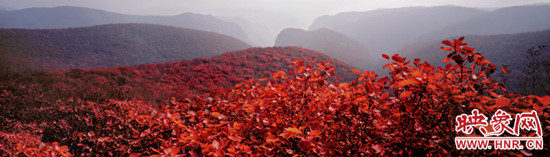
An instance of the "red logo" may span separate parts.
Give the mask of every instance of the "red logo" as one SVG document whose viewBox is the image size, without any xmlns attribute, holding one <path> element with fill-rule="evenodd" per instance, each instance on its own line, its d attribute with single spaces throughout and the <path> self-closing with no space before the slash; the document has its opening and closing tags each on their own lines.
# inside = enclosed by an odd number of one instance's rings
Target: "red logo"
<svg viewBox="0 0 550 157">
<path fill-rule="evenodd" d="M 479 113 L 478 109 L 474 109 L 470 115 L 462 114 L 456 117 L 457 126 L 455 128 L 455 132 L 461 132 L 468 135 L 472 134 L 474 132 L 474 128 L 478 130 L 484 136 L 477 137 L 473 136 L 463 137 L 455 137 L 455 144 L 458 149 L 492 149 L 494 145 L 494 149 L 524 149 L 524 145 L 528 149 L 543 149 L 542 127 L 536 111 L 532 110 L 531 112 L 521 113 L 516 114 L 514 119 L 509 113 L 499 109 L 489 120 L 485 115 Z M 536 136 L 520 135 L 522 129 L 523 130 L 530 132 L 534 131 Z M 506 132 L 512 137 L 501 137 Z M 523 146 L 521 141 L 525 141 Z"/>
</svg>

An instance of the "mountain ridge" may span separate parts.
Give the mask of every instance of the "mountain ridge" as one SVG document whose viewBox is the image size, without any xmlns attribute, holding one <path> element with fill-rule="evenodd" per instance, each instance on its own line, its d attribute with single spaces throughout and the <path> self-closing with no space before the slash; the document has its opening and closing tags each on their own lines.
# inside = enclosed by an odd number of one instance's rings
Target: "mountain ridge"
<svg viewBox="0 0 550 157">
<path fill-rule="evenodd" d="M 331 66 L 338 70 L 334 75 L 338 77 L 343 81 L 350 81 L 357 78 L 357 74 L 352 72 L 353 67 L 341 61 L 319 52 L 299 47 L 270 47 L 264 48 L 255 47 L 242 50 L 226 52 L 215 56 L 196 58 L 191 60 L 167 62 L 163 63 L 113 67 L 106 68 L 80 69 L 72 69 L 67 71 L 45 72 L 6 71 L 11 65 L 4 65 L 0 62 L 0 73 L 3 81 L 11 82 L 25 86 L 30 86 L 52 98 L 62 98 L 77 97 L 84 100 L 100 101 L 109 99 L 128 100 L 138 100 L 157 104 L 162 103 L 171 98 L 189 98 L 207 94 L 223 88 L 233 88 L 236 84 L 253 79 L 270 78 L 272 74 L 281 71 L 289 73 L 294 61 L 299 59 L 305 62 L 316 60 L 324 63 L 332 62 Z"/>
<path fill-rule="evenodd" d="M 455 6 L 414 7 L 383 9 L 361 12 L 346 12 L 328 16 L 321 16 L 313 22 L 309 29 L 313 29 L 325 27 L 347 35 L 361 42 L 368 47 L 372 51 L 379 54 L 384 53 L 390 53 L 410 44 L 418 43 L 422 38 L 423 41 L 436 40 L 441 40 L 451 36 L 476 35 L 506 34 L 528 32 L 544 30 L 550 27 L 550 9 L 550 5 L 545 4 L 541 5 L 526 5 L 500 8 L 495 10 L 487 11 L 474 8 Z"/>
<path fill-rule="evenodd" d="M 139 23 L 158 24 L 207 31 L 223 34 L 235 37 L 250 44 L 248 36 L 238 24 L 231 22 L 224 21 L 211 15 L 204 15 L 188 12 L 171 16 L 156 16 L 134 15 L 118 13 L 103 10 L 81 7 L 67 6 L 50 7 L 41 7 L 29 8 L 18 10 L 0 12 L 0 24 L 0 28 L 15 28 L 38 29 L 68 28 L 121 23 Z"/>
<path fill-rule="evenodd" d="M 45 70 L 65 70 L 73 68 L 82 68 L 111 67 L 128 65 L 147 64 L 184 60 L 189 60 L 200 57 L 209 57 L 229 51 L 240 50 L 251 46 L 235 38 L 225 35 L 204 31 L 152 24 L 108 24 L 96 26 L 62 29 L 42 29 L 38 30 L 18 29 L 0 29 L 1 43 L 0 48 L 2 59 L 15 62 L 22 61 L 33 68 L 41 67 Z"/>
<path fill-rule="evenodd" d="M 547 30 L 550 26 L 550 22 L 546 19 L 550 19 L 550 4 L 544 5 L 533 5 L 515 6 L 496 9 L 474 18 L 451 25 L 445 27 L 438 30 L 435 30 L 422 36 L 422 38 L 433 40 L 438 40 L 445 37 L 464 35 L 490 35 L 509 34 L 522 33 Z"/>
<path fill-rule="evenodd" d="M 372 51 L 378 54 L 391 52 L 400 47 L 416 41 L 419 36 L 446 25 L 471 18 L 483 13 L 483 11 L 471 8 L 451 6 L 442 6 L 438 7 L 412 7 L 402 8 L 382 9 L 364 12 L 342 13 L 329 17 L 325 17 L 324 20 L 320 18 L 315 20 L 310 29 L 325 27 L 349 36 L 359 41 L 368 47 Z M 447 18 L 451 16 L 454 18 Z"/>
</svg>

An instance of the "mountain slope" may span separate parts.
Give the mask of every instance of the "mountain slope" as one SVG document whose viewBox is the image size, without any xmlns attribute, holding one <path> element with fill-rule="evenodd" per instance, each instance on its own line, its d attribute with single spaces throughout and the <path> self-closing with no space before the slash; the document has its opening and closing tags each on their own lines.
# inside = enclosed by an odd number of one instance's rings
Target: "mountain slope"
<svg viewBox="0 0 550 157">
<path fill-rule="evenodd" d="M 121 23 L 141 23 L 158 24 L 206 31 L 218 33 L 232 36 L 246 42 L 250 42 L 246 34 L 239 25 L 221 20 L 213 16 L 188 13 L 172 16 L 143 16 L 122 14 L 88 8 L 65 6 L 61 7 L 47 8 L 31 8 L 19 10 L 0 12 L 0 28 L 16 28 L 39 29 L 79 27 L 108 24 Z"/>
<path fill-rule="evenodd" d="M 424 34 L 455 23 L 467 20 L 485 13 L 484 11 L 470 8 L 450 6 L 442 6 L 438 7 L 414 7 L 390 9 L 385 9 L 363 12 L 358 12 L 342 13 L 332 16 L 324 16 L 317 18 L 308 30 L 313 30 L 325 27 L 347 35 L 361 42 L 365 45 L 378 56 L 382 53 L 388 53 L 396 50 L 401 47 L 418 41 L 418 37 Z"/>
<path fill-rule="evenodd" d="M 24 77 L 17 77 L 13 78 L 7 77 L 1 79 L 7 83 L 13 80 L 12 84 L 21 84 L 25 86 L 32 87 L 35 94 L 45 93 L 41 97 L 54 99 L 61 98 L 78 98 L 86 100 L 95 100 L 116 99 L 123 100 L 130 99 L 161 103 L 173 97 L 179 98 L 199 96 L 220 88 L 230 88 L 237 84 L 250 79 L 256 79 L 270 77 L 273 72 L 281 71 L 288 72 L 294 60 L 301 59 L 305 61 L 312 60 L 327 62 L 332 62 L 331 66 L 337 69 L 336 75 L 343 81 L 351 81 L 358 77 L 352 71 L 352 67 L 340 61 L 318 52 L 298 47 L 274 47 L 272 48 L 251 48 L 234 52 L 228 52 L 221 55 L 209 58 L 199 58 L 188 61 L 180 61 L 157 64 L 90 69 L 86 70 L 76 69 L 65 72 L 53 72 L 29 74 Z M 1 72 L 7 68 L 1 68 Z"/>
<path fill-rule="evenodd" d="M 484 11 L 477 9 L 452 6 L 399 8 L 393 9 L 385 9 L 363 12 L 357 12 L 343 13 L 332 16 L 324 16 L 320 17 L 311 25 L 310 30 L 325 27 L 347 35 L 363 43 L 372 51 L 376 53 L 390 53 L 404 46 L 416 43 L 420 41 L 441 40 L 453 36 L 476 35 L 487 35 L 508 34 L 546 30 L 550 28 L 550 5 L 530 5 L 528 6 L 518 6 L 505 8 L 489 11 Z"/>
<path fill-rule="evenodd" d="M 192 59 L 200 57 L 209 57 L 229 51 L 244 49 L 250 46 L 239 40 L 229 36 L 209 32 L 165 26 L 146 24 L 112 24 L 90 27 L 62 29 L 29 30 L 21 29 L 0 29 L 0 55 L 2 59 L 15 62 L 22 61 L 34 68 L 42 66 L 45 70 L 65 70 L 73 68 L 84 68 L 109 67 L 143 64 L 149 64 Z"/>
<path fill-rule="evenodd" d="M 275 46 L 295 46 L 302 47 L 314 50 L 343 61 L 353 66 L 363 69 L 375 69 L 371 67 L 373 59 L 371 54 L 363 44 L 343 34 L 324 28 L 319 29 L 312 31 L 307 31 L 299 29 L 288 28 L 284 30 L 279 34 L 275 43 Z"/>
<path fill-rule="evenodd" d="M 530 5 L 526 6 L 518 6 L 499 9 L 483 14 L 479 16 L 453 25 L 449 25 L 445 27 L 426 34 L 421 38 L 432 40 L 439 40 L 450 36 L 469 35 L 486 35 L 509 34 L 527 32 L 540 31 L 550 29 L 550 5 Z"/>
</svg>

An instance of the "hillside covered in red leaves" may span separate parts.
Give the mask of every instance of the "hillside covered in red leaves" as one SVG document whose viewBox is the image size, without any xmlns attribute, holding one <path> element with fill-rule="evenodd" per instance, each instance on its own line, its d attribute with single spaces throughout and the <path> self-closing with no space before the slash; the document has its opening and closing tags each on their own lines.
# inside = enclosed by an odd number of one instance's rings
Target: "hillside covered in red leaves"
<svg viewBox="0 0 550 157">
<path fill-rule="evenodd" d="M 320 53 L 306 49 L 294 47 L 275 47 L 273 48 L 251 48 L 234 52 L 228 52 L 212 58 L 198 58 L 194 60 L 124 67 L 89 69 L 75 69 L 65 72 L 9 71 L 10 65 L 3 64 L 0 87 L 1 95 L 0 126 L 0 154 L 5 155 L 11 151 L 7 150 L 15 147 L 18 140 L 26 141 L 24 146 L 38 144 L 35 140 L 50 141 L 59 141 L 68 137 L 66 133 L 60 132 L 57 127 L 72 127 L 80 132 L 87 132 L 93 130 L 96 120 L 90 121 L 90 114 L 98 116 L 100 123 L 104 124 L 104 118 L 117 118 L 131 109 L 152 111 L 152 107 L 170 100 L 187 100 L 208 95 L 223 93 L 237 84 L 245 81 L 271 77 L 271 71 L 288 71 L 292 66 L 292 61 L 297 59 L 314 60 L 321 62 L 322 64 L 329 63 L 340 71 L 337 75 L 341 80 L 350 81 L 358 75 L 352 72 L 351 66 Z M 118 100 L 131 100 L 142 105 L 126 104 Z M 73 105 L 64 106 L 66 102 L 76 103 Z M 122 108 L 114 104 L 127 106 Z M 81 107 L 78 103 L 85 103 Z M 332 82 L 338 81 L 332 78 Z"/>
<path fill-rule="evenodd" d="M 2 64 L 0 90 L 2 96 L 0 100 L 0 124 L 2 124 L 0 131 L 4 133 L 18 130 L 13 128 L 15 124 L 32 125 L 33 127 L 24 127 L 23 130 L 31 130 L 41 124 L 45 125 L 64 116 L 72 116 L 73 113 L 62 114 L 58 113 L 48 113 L 42 108 L 49 108 L 58 109 L 57 104 L 68 99 L 88 101 L 98 103 L 108 102 L 113 99 L 120 100 L 133 100 L 145 102 L 142 106 L 155 106 L 173 98 L 181 100 L 225 91 L 225 88 L 231 88 L 244 81 L 269 77 L 273 71 L 286 71 L 291 68 L 292 60 L 300 59 L 315 60 L 326 62 L 330 62 L 341 71 L 337 75 L 343 80 L 349 81 L 358 75 L 352 73 L 350 66 L 320 53 L 298 47 L 277 47 L 273 48 L 254 48 L 233 52 L 228 52 L 212 58 L 200 58 L 188 61 L 181 61 L 165 63 L 111 68 L 85 69 L 75 69 L 63 72 L 17 71 L 9 71 L 11 65 Z M 38 135 L 24 135 L 35 139 L 41 137 L 42 133 L 32 132 Z M 0 140 L 10 140 L 6 137 L 1 136 Z M 93 112 L 105 112 L 102 110 L 97 110 Z M 49 135 L 42 137 L 47 140 Z M 89 111 L 83 109 L 79 111 Z"/>
<path fill-rule="evenodd" d="M 63 82 L 50 82 L 56 86 L 65 86 L 67 79 L 79 79 L 96 87 L 87 87 L 85 93 L 93 91 L 103 85 L 110 85 L 113 78 L 106 77 L 119 72 L 125 76 L 138 76 L 122 82 L 132 88 L 132 80 L 160 80 L 135 96 L 152 94 L 166 90 L 165 82 L 178 82 L 171 79 L 163 79 L 165 74 L 180 73 L 174 76 L 197 75 L 196 78 L 205 78 L 206 82 L 219 81 L 233 81 L 230 75 L 224 75 L 221 69 L 241 66 L 242 75 L 231 88 L 203 95 L 178 99 L 169 99 L 155 107 L 140 101 L 109 100 L 103 101 L 81 100 L 86 96 L 60 96 L 53 103 L 51 97 L 70 87 L 49 91 L 41 91 L 41 81 L 55 81 L 39 74 L 32 75 L 34 81 L 3 81 L 1 89 L 3 106 L 0 118 L 0 154 L 8 156 L 81 156 L 173 156 L 177 155 L 190 156 L 358 156 L 378 155 L 383 156 L 504 155 L 543 155 L 548 153 L 548 146 L 540 150 L 456 150 L 453 138 L 461 134 L 453 130 L 456 125 L 455 116 L 477 109 L 481 114 L 490 115 L 500 109 L 513 114 L 536 111 L 543 126 L 550 126 L 550 96 L 521 95 L 507 92 L 502 83 L 496 81 L 490 76 L 500 69 L 460 39 L 444 41 L 442 49 L 448 52 L 444 67 L 435 67 L 418 59 L 411 61 L 396 54 L 391 56 L 381 55 L 388 63 L 383 67 L 389 69 L 389 76 L 381 77 L 371 71 L 352 70 L 357 79 L 337 81 L 334 75 L 346 78 L 351 74 L 338 62 L 308 61 L 294 58 L 323 55 L 298 48 L 255 48 L 225 54 L 214 58 L 154 65 L 90 70 L 74 70 L 69 72 L 48 74 Z M 183 65 L 173 71 L 166 68 L 178 64 L 193 64 L 190 71 Z M 520 136 L 531 136 L 535 132 L 523 129 Z M 191 86 L 186 87 L 178 86 L 182 91 L 202 88 Z M 266 70 L 274 70 L 278 67 L 286 68 L 267 74 Z M 260 79 L 253 79 L 255 75 L 268 75 Z M 548 134 L 540 135 L 546 141 L 550 140 Z M 544 127 L 542 132 L 548 132 L 550 128 Z M 248 80 L 246 73 L 253 73 Z M 248 66 L 246 60 L 254 64 Z"/>
<path fill-rule="evenodd" d="M 15 64 L 24 68 L 52 71 L 53 70 L 67 70 L 75 68 L 82 68 L 86 69 L 102 67 L 112 67 L 162 63 L 174 61 L 189 60 L 201 57 L 211 57 L 229 51 L 234 51 L 251 47 L 242 41 L 229 36 L 205 31 L 150 24 L 109 24 L 96 26 L 75 28 L 30 30 L 26 29 L 0 29 L 0 61 L 10 64 Z"/>
<path fill-rule="evenodd" d="M 251 79 L 258 79 L 270 76 L 272 72 L 281 70 L 285 71 L 289 69 L 293 60 L 299 59 L 316 60 L 326 62 L 332 62 L 335 67 L 340 70 L 337 76 L 348 82 L 357 76 L 351 72 L 352 67 L 344 63 L 317 52 L 306 49 L 294 47 L 275 47 L 273 48 L 251 48 L 234 52 L 229 52 L 210 58 L 198 58 L 193 60 L 164 63 L 112 68 L 82 69 L 75 69 L 64 72 L 40 72 L 28 74 L 22 74 L 22 72 L 4 72 L 5 83 L 11 83 L 10 86 L 32 86 L 31 89 L 45 97 L 52 98 L 78 98 L 93 101 L 101 101 L 109 99 L 128 100 L 139 100 L 157 104 L 173 97 L 191 97 L 211 92 L 220 89 L 233 87 L 237 83 Z M 8 91 L 21 92 L 14 89 Z"/>
</svg>

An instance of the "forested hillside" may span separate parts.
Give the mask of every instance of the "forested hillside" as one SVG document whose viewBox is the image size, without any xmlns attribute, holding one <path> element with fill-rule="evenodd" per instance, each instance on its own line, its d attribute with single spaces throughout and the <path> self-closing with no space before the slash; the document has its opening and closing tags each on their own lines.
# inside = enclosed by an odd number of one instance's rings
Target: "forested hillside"
<svg viewBox="0 0 550 157">
<path fill-rule="evenodd" d="M 209 57 L 229 51 L 241 50 L 251 46 L 235 38 L 220 34 L 202 31 L 166 26 L 146 24 L 112 24 L 78 28 L 29 30 L 25 29 L 0 29 L 0 57 L 2 61 L 32 69 L 49 70 L 66 70 L 74 68 L 86 68 L 109 67 L 161 63 L 174 61 L 189 60 L 200 57 Z"/>
<path fill-rule="evenodd" d="M 0 12 L 0 28 L 14 28 L 37 29 L 70 28 L 77 27 L 83 27 L 108 24 L 129 23 L 140 23 L 157 24 L 192 29 L 200 30 L 218 33 L 234 37 L 245 42 L 250 42 L 249 38 L 242 28 L 235 23 L 224 21 L 211 15 L 205 15 L 193 13 L 183 13 L 178 15 L 168 16 L 147 16 L 123 14 L 89 8 L 68 6 L 61 6 L 50 8 L 29 8 L 25 9 Z"/>
<path fill-rule="evenodd" d="M 258 79 L 270 76 L 273 71 L 287 71 L 290 67 L 292 60 L 300 59 L 315 60 L 334 63 L 331 65 L 340 70 L 337 76 L 346 81 L 353 80 L 356 75 L 351 72 L 353 67 L 318 52 L 296 47 L 277 47 L 273 48 L 252 48 L 240 51 L 226 53 L 210 58 L 199 58 L 188 61 L 180 61 L 165 63 L 111 68 L 81 69 L 74 69 L 64 72 L 49 72 L 5 71 L 13 65 L 3 65 L 2 72 L 6 85 L 17 87 L 11 89 L 7 86 L 2 89 L 10 89 L 6 92 L 20 92 L 27 91 L 26 89 L 16 90 L 20 87 L 29 86 L 35 94 L 42 93 L 35 96 L 53 100 L 67 98 L 78 98 L 93 101 L 103 101 L 108 99 L 129 100 L 139 100 L 158 104 L 173 97 L 180 98 L 200 96 L 219 89 L 230 88 L 236 84 L 251 79 Z"/>
</svg>

